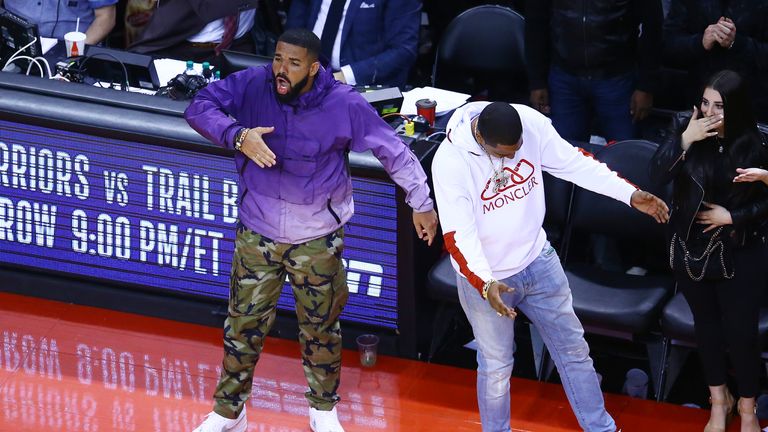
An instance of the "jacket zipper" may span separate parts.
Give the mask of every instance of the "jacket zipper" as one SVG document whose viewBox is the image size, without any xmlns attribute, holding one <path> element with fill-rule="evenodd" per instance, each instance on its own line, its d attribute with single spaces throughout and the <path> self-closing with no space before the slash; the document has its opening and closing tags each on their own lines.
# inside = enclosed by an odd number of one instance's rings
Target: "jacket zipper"
<svg viewBox="0 0 768 432">
<path fill-rule="evenodd" d="M 685 151 L 683 151 L 683 152 L 675 161 L 670 167 L 667 172 L 671 172 L 678 163 L 682 160 L 685 154 Z"/>
</svg>

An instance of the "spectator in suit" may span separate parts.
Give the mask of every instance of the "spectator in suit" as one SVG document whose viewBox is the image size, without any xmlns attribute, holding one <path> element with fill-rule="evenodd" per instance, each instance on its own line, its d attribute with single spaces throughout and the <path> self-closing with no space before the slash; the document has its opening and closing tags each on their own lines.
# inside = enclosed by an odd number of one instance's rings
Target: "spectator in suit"
<svg viewBox="0 0 768 432">
<path fill-rule="evenodd" d="M 668 62 L 688 70 L 690 84 L 685 90 L 689 105 L 700 100 L 701 91 L 707 79 L 719 70 L 728 69 L 738 72 L 750 85 L 758 121 L 764 122 L 768 121 L 768 38 L 768 3 L 763 0 L 671 0 L 669 13 L 664 23 L 664 54 Z"/>
<path fill-rule="evenodd" d="M 86 37 L 85 43 L 91 45 L 97 44 L 104 40 L 115 26 L 117 0 L 39 0 L 35 1 L 27 0 L 0 0 L 0 6 L 38 25 L 38 29 L 41 36 L 63 40 L 65 34 L 76 29 L 78 17 L 80 21 L 79 30 L 85 31 Z"/>
<path fill-rule="evenodd" d="M 150 54 L 156 57 L 165 57 L 198 62 L 208 61 L 216 65 L 217 56 L 224 49 L 247 52 L 254 52 L 254 44 L 249 32 L 253 26 L 255 19 L 257 0 L 245 0 L 241 2 L 224 2 L 213 0 L 192 1 L 188 0 L 162 0 L 155 3 L 156 10 L 128 49 L 139 53 Z"/>
<path fill-rule="evenodd" d="M 552 122 L 560 135 L 568 140 L 589 141 L 592 116 L 596 117 L 599 132 L 608 141 L 630 139 L 635 135 L 634 123 L 646 117 L 653 104 L 653 84 L 658 72 L 661 43 L 663 12 L 660 0 L 631 0 L 623 2 L 612 2 L 597 0 L 533 0 L 526 4 L 526 52 L 531 88 L 531 105 L 543 113 L 551 113 Z"/>
<path fill-rule="evenodd" d="M 322 40 L 322 55 L 333 70 L 336 79 L 351 85 L 375 85 L 404 86 L 411 68 L 417 57 L 421 4 L 420 0 L 292 0 L 285 28 L 304 28 L 312 30 Z"/>
</svg>

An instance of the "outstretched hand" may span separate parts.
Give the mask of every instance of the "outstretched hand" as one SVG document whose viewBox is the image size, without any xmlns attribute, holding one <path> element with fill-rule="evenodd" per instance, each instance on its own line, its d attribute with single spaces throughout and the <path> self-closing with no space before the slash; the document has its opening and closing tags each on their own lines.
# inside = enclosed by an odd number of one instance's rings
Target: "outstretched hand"
<svg viewBox="0 0 768 432">
<path fill-rule="evenodd" d="M 734 177 L 733 182 L 750 182 L 761 181 L 768 184 L 768 173 L 765 169 L 755 168 L 737 168 L 736 171 L 738 175 Z"/>
<path fill-rule="evenodd" d="M 499 316 L 505 316 L 511 319 L 515 318 L 517 314 L 515 310 L 507 306 L 501 298 L 501 293 L 507 292 L 508 293 L 514 292 L 514 288 L 508 286 L 502 282 L 496 281 L 489 288 L 487 294 L 487 299 L 492 308 L 496 311 Z"/>
<path fill-rule="evenodd" d="M 669 209 L 665 202 L 651 193 L 641 190 L 636 190 L 631 197 L 631 206 L 636 209 L 654 218 L 659 223 L 666 223 L 669 219 Z"/>
<path fill-rule="evenodd" d="M 240 151 L 244 154 L 261 168 L 271 167 L 276 163 L 276 159 L 275 155 L 263 140 L 262 135 L 274 132 L 274 127 L 257 127 L 249 129 L 246 137 L 241 146 Z"/>
<path fill-rule="evenodd" d="M 419 238 L 427 242 L 428 245 L 431 246 L 436 232 L 438 222 L 437 213 L 433 210 L 426 212 L 413 212 L 413 223 Z"/>
</svg>

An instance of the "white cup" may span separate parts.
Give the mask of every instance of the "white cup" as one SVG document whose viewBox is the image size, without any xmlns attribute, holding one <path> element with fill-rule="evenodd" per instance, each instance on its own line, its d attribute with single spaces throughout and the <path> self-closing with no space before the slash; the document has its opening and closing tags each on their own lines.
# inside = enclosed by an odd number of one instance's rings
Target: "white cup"
<svg viewBox="0 0 768 432">
<path fill-rule="evenodd" d="M 73 31 L 65 34 L 64 37 L 66 48 L 66 53 L 67 57 L 72 57 L 78 55 L 84 55 L 86 34 L 81 32 L 77 32 Z M 73 56 L 73 50 L 76 46 L 76 51 Z"/>
<path fill-rule="evenodd" d="M 642 370 L 635 368 L 628 370 L 622 392 L 631 397 L 643 399 L 647 398 L 649 376 Z"/>
</svg>

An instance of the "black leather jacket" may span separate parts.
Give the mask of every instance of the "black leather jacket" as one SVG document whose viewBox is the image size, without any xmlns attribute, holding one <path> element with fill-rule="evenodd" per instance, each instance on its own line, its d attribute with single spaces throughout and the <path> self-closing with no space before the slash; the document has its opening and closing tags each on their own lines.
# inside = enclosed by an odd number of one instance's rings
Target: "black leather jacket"
<svg viewBox="0 0 768 432">
<path fill-rule="evenodd" d="M 677 114 L 673 120 L 672 129 L 666 142 L 659 147 L 650 163 L 650 175 L 653 180 L 661 184 L 673 181 L 673 201 L 671 207 L 671 227 L 681 238 L 688 239 L 698 211 L 705 196 L 704 186 L 713 175 L 714 167 L 713 158 L 717 152 L 714 143 L 697 142 L 690 147 L 683 158 L 683 152 L 681 146 L 681 136 L 690 121 L 691 112 Z M 729 190 L 727 202 L 721 204 L 730 211 L 735 233 L 735 244 L 741 246 L 759 241 L 765 243 L 768 226 L 768 186 L 761 182 L 733 183 Z M 766 169 L 768 165 L 768 145 L 763 137 L 756 133 L 754 137 L 750 137 L 736 145 L 732 143 L 725 146 L 723 156 L 728 158 L 728 170 L 732 177 L 736 175 L 735 168 L 756 167 Z"/>
<path fill-rule="evenodd" d="M 547 88 L 547 78 L 550 65 L 556 65 L 570 74 L 588 78 L 605 79 L 637 71 L 637 89 L 652 93 L 659 67 L 662 47 L 662 28 L 663 14 L 660 0 L 535 0 L 526 3 L 526 55 L 531 89 Z M 637 30 L 642 26 L 642 34 Z"/>
</svg>

